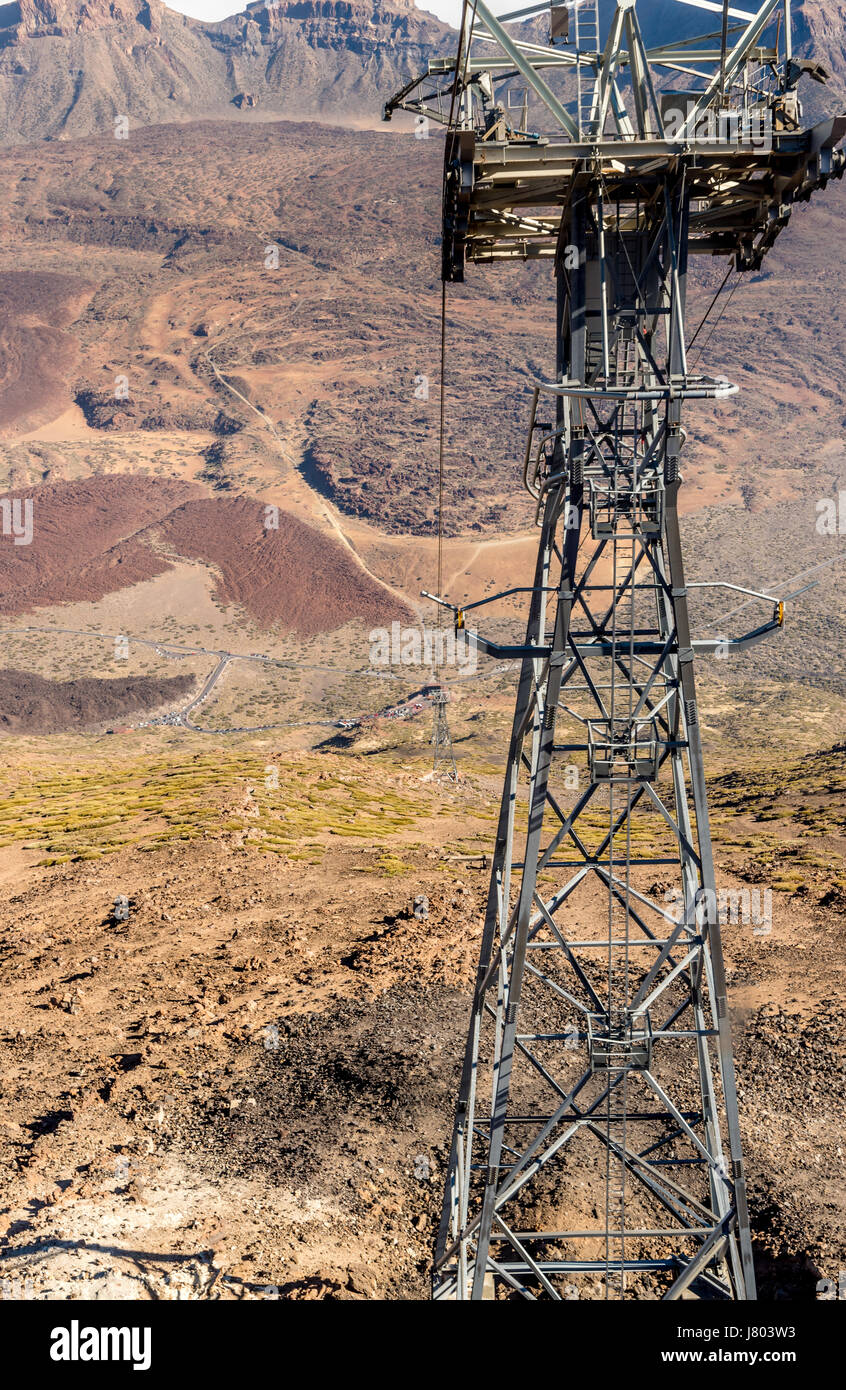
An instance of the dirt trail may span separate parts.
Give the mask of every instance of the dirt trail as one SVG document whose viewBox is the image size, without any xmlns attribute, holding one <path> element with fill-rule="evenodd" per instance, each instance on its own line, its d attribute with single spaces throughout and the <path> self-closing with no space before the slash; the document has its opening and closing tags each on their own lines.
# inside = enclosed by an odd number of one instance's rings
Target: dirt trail
<svg viewBox="0 0 846 1390">
<path fill-rule="evenodd" d="M 297 441 L 293 451 L 288 440 L 284 439 L 268 416 L 251 402 L 228 381 L 209 352 L 202 355 L 211 367 L 218 381 L 258 418 L 261 424 L 270 433 L 279 452 L 289 467 L 283 487 L 288 494 L 293 492 L 306 499 L 313 516 L 323 518 L 363 572 L 406 606 L 422 614 L 422 607 L 417 599 L 391 584 L 371 569 L 342 528 L 337 515 L 328 502 L 308 487 L 300 468 L 306 442 L 305 432 L 294 426 Z M 225 346 L 225 340 L 216 346 Z"/>
</svg>

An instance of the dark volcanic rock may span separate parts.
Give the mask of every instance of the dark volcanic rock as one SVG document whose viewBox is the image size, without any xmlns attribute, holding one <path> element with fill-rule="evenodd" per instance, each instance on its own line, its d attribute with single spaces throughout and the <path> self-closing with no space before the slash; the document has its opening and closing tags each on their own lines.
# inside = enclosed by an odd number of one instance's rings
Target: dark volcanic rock
<svg viewBox="0 0 846 1390">
<path fill-rule="evenodd" d="M 141 676 L 108 679 L 86 678 L 64 681 L 52 681 L 26 671 L 4 668 L 0 673 L 0 730 L 9 733 L 47 734 L 94 726 L 176 701 L 188 693 L 195 682 L 191 675 L 156 678 Z"/>
</svg>

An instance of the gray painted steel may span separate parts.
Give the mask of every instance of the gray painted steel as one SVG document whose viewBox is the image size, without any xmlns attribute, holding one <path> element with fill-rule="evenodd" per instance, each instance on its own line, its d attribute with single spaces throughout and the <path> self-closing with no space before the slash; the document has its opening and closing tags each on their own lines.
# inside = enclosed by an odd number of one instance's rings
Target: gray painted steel
<svg viewBox="0 0 846 1390">
<path fill-rule="evenodd" d="M 571 29 L 569 47 L 523 42 L 479 2 L 463 28 L 460 52 L 387 104 L 438 118 L 438 81 L 450 75 L 456 94 L 445 159 L 443 276 L 462 280 L 466 261 L 551 258 L 557 275 L 556 380 L 536 383 L 522 476 L 537 505 L 538 551 L 523 645 L 503 646 L 476 635 L 479 651 L 521 658 L 520 675 L 434 1265 L 434 1295 L 437 1299 L 631 1297 L 755 1299 L 755 1286 L 728 1007 L 694 671 L 694 651 L 715 647 L 692 639 L 678 513 L 686 399 L 714 400 L 734 389 L 721 378 L 695 377 L 688 360 L 684 311 L 690 252 L 733 255 L 738 270 L 757 265 L 789 217 L 791 204 L 843 173 L 845 117 L 801 130 L 784 0 L 767 0 L 733 44 L 705 39 L 646 51 L 632 0 L 621 0 L 601 49 L 591 2 Z M 552 138 L 513 126 L 495 91 L 509 67 L 527 81 L 558 133 Z M 704 111 L 731 108 L 772 126 L 768 148 L 695 134 Z M 678 138 L 669 138 L 659 76 L 680 67 L 700 83 Z M 741 650 L 780 627 L 784 606 L 776 604 L 771 621 L 724 644 Z M 540 70 L 571 71 L 576 99 L 548 86 Z"/>
</svg>

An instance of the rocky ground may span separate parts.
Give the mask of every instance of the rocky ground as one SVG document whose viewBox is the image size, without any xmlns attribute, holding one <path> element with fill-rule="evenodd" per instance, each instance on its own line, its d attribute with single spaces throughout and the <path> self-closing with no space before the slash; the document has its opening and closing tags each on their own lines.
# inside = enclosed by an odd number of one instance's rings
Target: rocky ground
<svg viewBox="0 0 846 1390">
<path fill-rule="evenodd" d="M 514 672 L 455 688 L 451 718 L 464 782 L 446 791 L 426 779 L 428 725 L 370 720 L 342 733 L 331 721 L 376 712 L 424 682 L 366 684 L 369 626 L 418 606 L 421 587 L 435 588 L 441 144 L 387 133 L 277 121 L 258 124 L 217 120 L 130 130 L 126 141 L 101 128 L 86 91 L 62 140 L 4 151 L 0 163 L 0 486 L 39 505 L 32 547 L 2 541 L 3 665 L 54 680 L 115 679 L 110 632 L 144 638 L 122 675 L 162 684 L 177 658 L 200 690 L 222 653 L 271 654 L 290 671 L 231 664 L 196 719 L 210 730 L 322 719 L 283 745 L 163 729 L 64 739 L 55 713 L 49 737 L 5 737 L 0 836 L 1 1109 L 0 1297 L 417 1299 L 425 1296 L 487 875 Z M 789 607 L 786 632 L 736 668 L 699 663 L 720 883 L 773 888 L 773 932 L 764 938 L 729 923 L 726 941 L 755 1243 L 763 1298 L 808 1299 L 844 1266 L 842 918 L 844 902 L 842 537 L 844 298 L 843 186 L 798 213 L 761 273 L 744 280 L 694 366 L 726 373 L 745 389 L 717 415 L 691 409 L 682 519 L 689 577 L 786 591 L 815 583 Z M 534 544 L 517 484 L 530 379 L 549 373 L 553 282 L 537 267 L 476 270 L 449 294 L 444 587 L 463 602 L 525 582 Z M 758 610 L 700 590 L 695 630 L 744 632 L 763 620 Z M 697 323 L 723 270 L 695 267 L 690 322 Z M 87 37 L 14 35 L 30 57 Z M 258 525 L 265 506 L 280 508 L 281 562 Z M 164 120 L 170 96 L 157 75 L 146 119 Z M 252 19 L 214 31 L 240 48 Z M 170 17 L 163 27 L 191 47 L 198 35 Z M 197 647 L 204 657 L 158 651 L 163 640 Z M 431 902 L 424 922 L 410 908 L 419 893 Z M 819 529 L 820 504 L 835 512 L 833 529 Z M 1 71 L 0 96 L 19 85 Z"/>
<path fill-rule="evenodd" d="M 435 530 L 440 309 L 438 248 L 442 147 L 439 140 L 282 122 L 247 128 L 203 121 L 134 131 L 126 142 L 104 137 L 7 150 L 0 156 L 0 297 L 4 308 L 0 360 L 4 396 L 0 480 L 12 488 L 115 470 L 202 481 L 218 492 L 253 490 L 269 501 L 292 470 L 345 518 L 372 523 L 384 533 L 427 535 Z M 808 209 L 800 207 L 760 273 L 743 278 L 720 320 L 702 332 L 694 351 L 695 367 L 724 373 L 742 387 L 736 401 L 690 411 L 686 506 L 736 507 L 741 524 L 786 502 L 814 537 L 815 500 L 827 495 L 843 460 L 840 367 L 846 348 L 841 289 L 844 188 L 836 184 Z M 450 287 L 447 312 L 446 535 L 500 534 L 530 525 L 532 508 L 515 487 L 515 460 L 522 458 L 532 382 L 552 372 L 553 278 L 543 266 L 471 267 L 465 286 Z M 725 270 L 707 261 L 694 267 L 690 309 L 691 336 Z"/>
<path fill-rule="evenodd" d="M 67 681 L 48 681 L 30 672 L 0 668 L 0 728 L 5 733 L 53 733 L 95 724 L 102 726 L 170 706 L 191 691 L 195 680 L 190 676 L 175 676 L 163 681 L 132 677 L 121 680 L 102 680 L 91 678 Z"/>
<path fill-rule="evenodd" d="M 452 856 L 485 841 L 496 800 L 496 775 L 470 770 L 461 790 L 443 793 L 376 755 L 298 754 L 283 773 L 281 792 L 238 791 L 240 778 L 223 770 L 217 796 L 193 798 L 195 838 L 158 838 L 155 797 L 135 812 L 134 843 L 96 856 L 37 866 L 27 841 L 7 843 L 0 867 L 10 887 L 0 911 L 4 1068 L 0 1258 L 4 1295 L 57 1298 L 425 1298 L 487 876 L 479 858 Z M 764 939 L 730 923 L 725 930 L 746 1155 L 762 1298 L 809 1299 L 846 1257 L 843 1112 L 842 896 L 824 865 L 842 866 L 842 749 L 819 760 L 818 790 L 804 804 L 797 775 L 755 784 L 748 798 L 730 774 L 714 785 L 719 882 L 738 885 L 760 881 L 760 864 L 744 845 L 765 822 L 776 836 L 774 857 L 801 837 L 807 850 L 802 878 L 774 891 L 773 932 Z M 383 801 L 386 833 L 374 844 L 367 806 L 339 825 L 331 807 L 285 848 L 266 826 L 269 805 L 282 817 L 297 784 L 303 806 L 343 793 L 343 780 Z M 421 892 L 430 898 L 429 920 L 416 920 L 411 902 Z M 49 812 L 52 823 L 71 814 L 54 798 Z M 29 856 L 29 887 L 21 886 L 21 856 Z"/>
</svg>

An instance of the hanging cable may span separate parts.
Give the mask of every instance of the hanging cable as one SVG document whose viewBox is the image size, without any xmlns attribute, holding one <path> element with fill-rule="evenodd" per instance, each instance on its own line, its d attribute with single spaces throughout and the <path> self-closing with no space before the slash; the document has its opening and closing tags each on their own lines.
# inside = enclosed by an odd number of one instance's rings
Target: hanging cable
<svg viewBox="0 0 846 1390">
<path fill-rule="evenodd" d="M 437 539 L 437 570 L 436 593 L 439 599 L 443 598 L 444 481 L 445 463 L 445 389 L 446 367 L 446 281 L 442 271 L 441 284 L 438 452 Z M 459 40 L 447 127 L 447 143 L 454 128 L 456 103 L 463 60 L 464 76 L 469 56 L 469 44 L 464 45 L 466 37 L 472 31 L 476 10 L 475 0 L 463 0 L 459 31 Z M 437 606 L 437 627 L 433 665 L 433 678 L 438 690 L 442 689 L 442 668 L 445 646 L 442 633 L 443 606 L 440 602 Z M 437 768 L 439 732 L 445 711 L 442 702 L 435 709 L 435 731 L 433 735 L 435 762 Z M 473 7 L 469 29 L 466 22 L 468 10 Z M 449 143 L 446 144 L 445 160 L 449 151 Z M 453 757 L 453 774 L 457 776 Z M 453 750 L 450 743 L 450 758 Z"/>
<path fill-rule="evenodd" d="M 699 350 L 695 362 L 691 365 L 696 366 L 701 359 L 704 352 L 708 346 L 715 332 L 730 306 L 737 289 L 741 282 L 739 275 L 720 313 L 715 321 L 707 338 Z M 728 279 L 728 274 L 724 280 L 717 295 L 709 308 L 708 313 L 710 313 L 716 300 L 722 292 Z M 690 346 L 692 346 L 699 331 L 698 329 L 696 334 L 691 342 Z M 732 267 L 730 267 L 729 273 L 730 275 Z"/>
<path fill-rule="evenodd" d="M 687 345 L 688 349 L 693 347 L 700 333 L 724 289 L 734 268 L 732 264 L 730 264 L 725 276 L 707 309 L 695 332 L 691 338 Z"/>
<path fill-rule="evenodd" d="M 441 289 L 440 360 L 439 403 L 438 492 L 437 519 L 437 581 L 436 592 L 439 598 L 443 598 L 443 529 L 444 483 L 445 421 L 445 375 L 446 353 L 446 281 L 442 279 Z M 442 621 L 442 605 L 438 604 L 437 612 L 438 640 L 436 644 L 435 667 L 435 674 L 439 683 L 442 651 L 440 636 Z"/>
<path fill-rule="evenodd" d="M 437 535 L 437 579 L 436 592 L 439 599 L 443 599 L 443 527 L 444 493 L 445 419 L 446 329 L 446 282 L 442 273 L 441 288 L 439 411 Z M 465 74 L 469 55 L 469 44 L 465 45 L 465 36 L 472 31 L 476 16 L 476 0 L 463 0 L 459 29 L 459 41 L 451 94 L 449 116 L 447 126 L 447 141 L 454 128 L 455 110 L 463 59 Z M 437 621 L 438 635 L 434 666 L 434 675 L 439 685 L 443 644 L 441 640 L 442 618 L 442 605 L 438 604 Z M 471 10 L 470 26 L 466 24 L 468 9 Z"/>
</svg>

